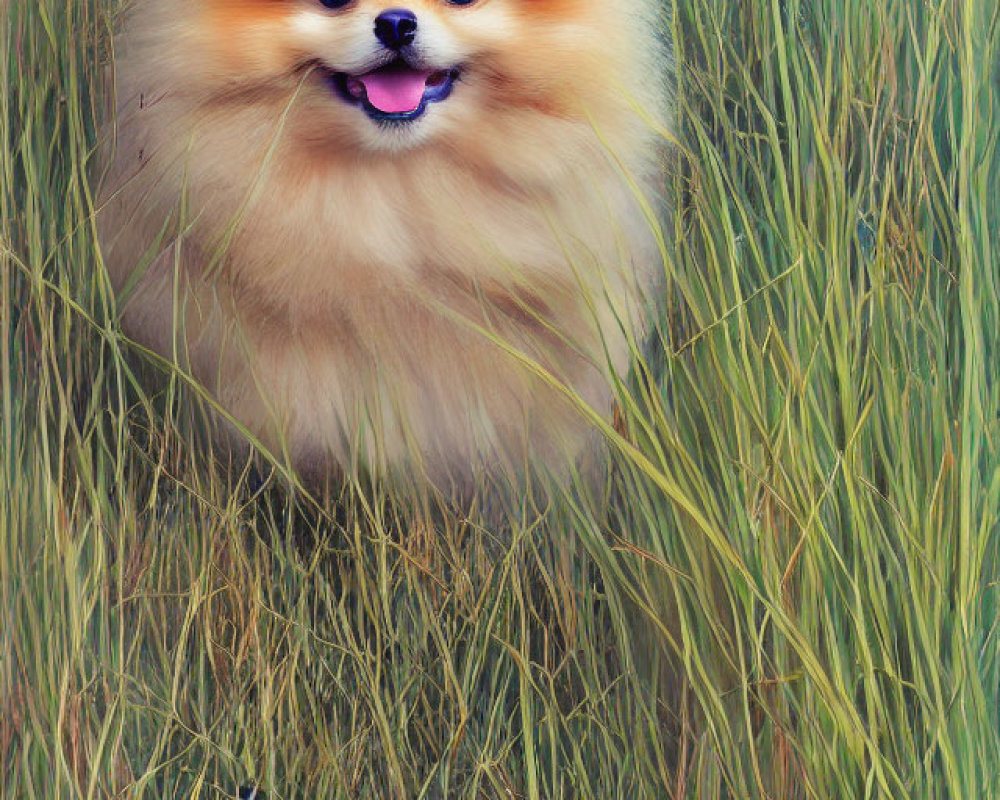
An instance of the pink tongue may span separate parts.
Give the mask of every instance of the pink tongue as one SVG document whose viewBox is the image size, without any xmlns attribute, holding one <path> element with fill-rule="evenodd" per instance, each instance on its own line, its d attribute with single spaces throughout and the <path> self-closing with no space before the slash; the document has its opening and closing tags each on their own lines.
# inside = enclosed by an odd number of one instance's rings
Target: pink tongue
<svg viewBox="0 0 1000 800">
<path fill-rule="evenodd" d="M 423 96 L 427 80 L 431 73 L 407 69 L 381 70 L 362 75 L 358 78 L 365 86 L 369 103 L 376 108 L 386 113 L 399 113 L 413 111 L 418 107 Z"/>
</svg>

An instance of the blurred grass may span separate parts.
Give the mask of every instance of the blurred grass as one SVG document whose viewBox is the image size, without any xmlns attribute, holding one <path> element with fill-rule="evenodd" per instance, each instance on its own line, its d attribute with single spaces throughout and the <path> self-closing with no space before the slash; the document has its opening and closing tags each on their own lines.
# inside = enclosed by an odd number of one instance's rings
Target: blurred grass
<svg viewBox="0 0 1000 800">
<path fill-rule="evenodd" d="M 673 205 L 663 333 L 621 398 L 625 438 L 609 433 L 617 471 L 610 510 L 578 493 L 555 502 L 541 521 L 530 506 L 507 536 L 434 515 L 383 494 L 348 487 L 340 514 L 288 513 L 278 492 L 252 497 L 242 481 L 229 486 L 182 434 L 171 392 L 153 408 L 136 384 L 100 267 L 93 232 L 94 157 L 110 22 L 105 0 L 12 0 L 2 6 L 2 131 L 0 205 L 0 795 L 13 798 L 234 796 L 238 784 L 257 781 L 274 797 L 983 798 L 1000 796 L 1000 522 L 1000 239 L 1000 10 L 984 0 L 690 1 L 675 7 L 678 146 L 667 189 Z M 303 526 L 315 528 L 316 548 L 292 547 Z"/>
</svg>

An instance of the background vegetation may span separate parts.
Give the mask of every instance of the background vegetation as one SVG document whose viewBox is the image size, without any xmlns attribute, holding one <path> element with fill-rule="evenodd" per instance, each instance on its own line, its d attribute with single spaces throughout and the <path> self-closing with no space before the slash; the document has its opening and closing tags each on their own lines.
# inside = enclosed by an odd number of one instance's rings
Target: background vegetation
<svg viewBox="0 0 1000 800">
<path fill-rule="evenodd" d="M 1000 239 L 1000 10 L 990 0 L 690 0 L 676 4 L 677 144 L 667 189 L 676 212 L 669 228 L 664 334 L 636 371 L 652 377 L 622 390 L 623 434 L 607 431 L 616 470 L 611 503 L 568 493 L 545 511 L 523 508 L 508 533 L 429 513 L 379 492 L 348 488 L 338 513 L 286 510 L 282 492 L 250 493 L 244 476 L 224 479 L 176 423 L 180 382 L 152 400 L 139 390 L 99 264 L 94 235 L 94 152 L 111 20 L 106 0 L 13 0 L 0 6 L 0 175 L 0 795 L 13 798 L 234 796 L 239 785 L 257 782 L 271 797 L 1000 798 L 1000 552 Z"/>
</svg>

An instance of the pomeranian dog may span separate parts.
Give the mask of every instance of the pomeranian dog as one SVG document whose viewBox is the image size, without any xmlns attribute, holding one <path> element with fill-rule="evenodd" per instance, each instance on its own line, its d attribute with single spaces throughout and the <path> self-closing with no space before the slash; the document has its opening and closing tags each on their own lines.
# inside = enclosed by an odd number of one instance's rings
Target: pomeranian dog
<svg viewBox="0 0 1000 800">
<path fill-rule="evenodd" d="M 225 441 L 246 449 L 247 431 L 311 481 L 351 470 L 426 481 L 449 490 L 467 488 L 480 471 L 567 470 L 595 438 L 585 407 L 609 416 L 614 387 L 646 325 L 648 302 L 662 272 L 655 208 L 667 111 L 662 27 L 656 0 L 133 0 L 124 10 L 115 56 L 116 121 L 101 200 L 99 233 L 127 335 L 192 372 L 217 401 Z"/>
</svg>

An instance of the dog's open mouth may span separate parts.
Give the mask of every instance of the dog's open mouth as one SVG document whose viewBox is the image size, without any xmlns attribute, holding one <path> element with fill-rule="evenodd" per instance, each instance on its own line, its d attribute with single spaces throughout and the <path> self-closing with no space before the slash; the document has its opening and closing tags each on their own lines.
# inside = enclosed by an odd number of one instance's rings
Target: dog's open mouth
<svg viewBox="0 0 1000 800">
<path fill-rule="evenodd" d="M 348 102 L 359 105 L 375 121 L 409 121 L 421 116 L 429 103 L 442 101 L 448 97 L 458 76 L 458 69 L 429 70 L 412 67 L 403 60 L 398 59 L 389 64 L 363 74 L 355 75 L 339 72 L 332 74 L 332 81 L 343 98 Z"/>
</svg>

